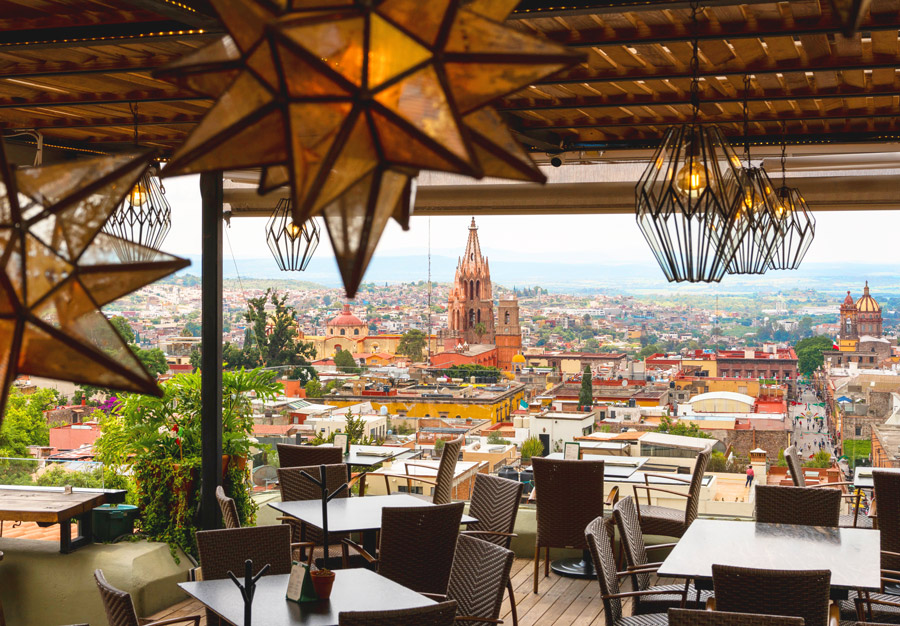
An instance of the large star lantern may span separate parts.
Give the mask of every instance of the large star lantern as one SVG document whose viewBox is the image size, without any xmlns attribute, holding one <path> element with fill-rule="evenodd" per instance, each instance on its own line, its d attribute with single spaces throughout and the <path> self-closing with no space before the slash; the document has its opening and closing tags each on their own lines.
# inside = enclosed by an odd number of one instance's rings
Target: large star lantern
<svg viewBox="0 0 900 626">
<path fill-rule="evenodd" d="M 149 164 L 149 153 L 94 158 L 51 166 L 15 169 L 9 164 L 0 141 L 0 421 L 10 386 L 20 373 L 160 396 L 157 384 L 102 313 L 99 307 L 190 264 L 186 261 L 100 232 L 103 226 L 124 196 L 131 190 Z M 132 246 L 141 262 L 121 263 L 116 249 Z"/>
<path fill-rule="evenodd" d="M 211 0 L 229 35 L 171 65 L 162 74 L 218 99 L 165 169 L 166 175 L 261 166 L 260 192 L 290 183 L 294 220 L 298 223 L 322 213 L 336 251 L 343 248 L 353 259 L 338 260 L 350 296 L 358 283 L 344 268 L 365 266 L 385 224 L 394 213 L 402 224 L 411 211 L 397 208 L 402 195 L 391 191 L 425 168 L 481 177 L 486 174 L 543 182 L 543 177 L 488 103 L 579 61 L 581 57 L 556 44 L 513 30 L 500 22 L 515 4 L 509 0 L 331 0 L 315 0 L 274 3 L 263 0 Z M 351 202 L 345 195 L 358 199 L 353 218 L 364 230 L 343 223 Z M 340 234 L 332 228 L 341 221 Z"/>
</svg>

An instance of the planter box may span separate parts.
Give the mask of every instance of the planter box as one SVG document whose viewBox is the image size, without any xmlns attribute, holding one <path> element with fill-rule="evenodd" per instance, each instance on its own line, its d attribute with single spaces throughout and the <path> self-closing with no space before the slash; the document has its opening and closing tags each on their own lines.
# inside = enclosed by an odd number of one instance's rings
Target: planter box
<svg viewBox="0 0 900 626">
<path fill-rule="evenodd" d="M 110 542 L 124 535 L 132 535 L 134 530 L 134 521 L 138 515 L 138 507 L 124 504 L 118 505 L 106 504 L 93 509 L 92 514 L 93 537 L 95 542 Z"/>
</svg>

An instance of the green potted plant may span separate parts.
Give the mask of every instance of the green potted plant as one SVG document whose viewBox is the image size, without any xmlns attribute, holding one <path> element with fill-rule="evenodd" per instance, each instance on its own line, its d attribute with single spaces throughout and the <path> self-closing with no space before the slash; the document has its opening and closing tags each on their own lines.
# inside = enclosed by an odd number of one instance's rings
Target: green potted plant
<svg viewBox="0 0 900 626">
<path fill-rule="evenodd" d="M 198 521 L 201 456 L 200 441 L 200 374 L 179 374 L 161 385 L 164 396 L 157 398 L 135 394 L 125 395 L 117 405 L 113 415 L 102 422 L 102 434 L 96 444 L 100 461 L 133 477 L 134 501 L 141 511 L 138 523 L 141 532 L 151 540 L 167 542 L 175 557 L 177 548 L 196 556 L 195 534 L 198 529 Z M 223 373 L 223 452 L 228 458 L 223 460 L 223 486 L 227 494 L 235 499 L 240 520 L 245 525 L 254 523 L 257 507 L 247 490 L 251 475 L 246 461 L 253 443 L 252 399 L 273 400 L 282 390 L 274 371 L 242 369 Z"/>
</svg>

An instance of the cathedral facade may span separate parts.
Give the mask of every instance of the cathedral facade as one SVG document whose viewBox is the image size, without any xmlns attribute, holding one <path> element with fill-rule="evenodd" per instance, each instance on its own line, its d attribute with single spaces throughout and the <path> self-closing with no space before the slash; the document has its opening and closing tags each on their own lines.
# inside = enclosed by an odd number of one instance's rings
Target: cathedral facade
<svg viewBox="0 0 900 626">
<path fill-rule="evenodd" d="M 832 367 L 873 369 L 884 366 L 891 356 L 891 346 L 889 341 L 883 338 L 883 323 L 880 305 L 870 294 L 868 282 L 866 281 L 862 296 L 855 302 L 849 290 L 840 307 L 840 327 L 837 352 L 825 352 L 826 363 Z"/>
</svg>

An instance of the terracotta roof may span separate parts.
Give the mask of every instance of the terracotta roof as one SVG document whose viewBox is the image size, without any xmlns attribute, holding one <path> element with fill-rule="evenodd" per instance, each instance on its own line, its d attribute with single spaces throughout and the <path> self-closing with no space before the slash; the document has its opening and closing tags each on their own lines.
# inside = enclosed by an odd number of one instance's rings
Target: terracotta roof
<svg viewBox="0 0 900 626">
<path fill-rule="evenodd" d="M 364 322 L 350 312 L 350 304 L 345 304 L 342 312 L 327 323 L 328 326 L 365 326 Z"/>
</svg>

